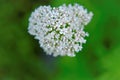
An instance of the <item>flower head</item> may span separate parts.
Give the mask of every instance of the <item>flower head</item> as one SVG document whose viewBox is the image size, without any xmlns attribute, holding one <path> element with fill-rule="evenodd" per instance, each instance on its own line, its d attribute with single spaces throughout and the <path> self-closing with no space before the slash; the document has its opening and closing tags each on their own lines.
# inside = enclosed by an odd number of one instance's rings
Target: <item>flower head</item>
<svg viewBox="0 0 120 80">
<path fill-rule="evenodd" d="M 82 46 L 83 43 L 86 43 L 86 39 L 85 41 L 84 37 L 89 35 L 88 34 L 88 33 L 84 31 L 84 26 L 88 24 L 90 21 L 93 15 L 93 13 L 91 12 L 88 13 L 86 9 L 83 8 L 83 6 L 77 4 L 73 5 L 69 4 L 67 7 L 64 3 L 64 5 L 57 7 L 45 6 L 41 6 L 38 8 L 33 12 L 32 13 L 29 19 L 29 25 L 28 30 L 30 34 L 35 36 L 35 38 L 39 40 L 40 46 L 41 47 L 42 47 L 47 54 L 55 56 L 62 55 L 60 56 L 65 56 L 65 55 L 73 57 L 74 55 L 75 57 L 75 52 L 81 51 L 83 47 Z"/>
</svg>

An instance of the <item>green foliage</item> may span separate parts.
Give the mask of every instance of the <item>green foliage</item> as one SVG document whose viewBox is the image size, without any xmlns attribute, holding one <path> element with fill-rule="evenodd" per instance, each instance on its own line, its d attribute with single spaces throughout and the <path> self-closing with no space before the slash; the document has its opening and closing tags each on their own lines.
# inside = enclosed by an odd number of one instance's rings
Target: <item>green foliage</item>
<svg viewBox="0 0 120 80">
<path fill-rule="evenodd" d="M 43 3 L 43 0 L 1 0 L 0 3 L 0 35 L 0 80 L 120 80 L 120 68 L 119 70 L 120 64 L 120 35 L 120 8 L 120 1 L 118 0 L 103 0 L 99 1 L 95 0 L 45 0 Z M 72 58 L 68 57 L 58 57 L 54 58 L 45 54 L 43 50 L 39 47 L 38 41 L 33 39 L 33 37 L 29 35 L 27 31 L 28 23 L 28 19 L 31 13 L 34 9 L 40 5 L 47 5 L 58 6 L 63 4 L 66 3 L 66 4 L 73 3 L 78 3 L 82 5 L 90 11 L 93 11 L 94 15 L 92 21 L 86 26 L 85 30 L 90 33 L 90 35 L 87 39 L 87 43 L 85 44 L 82 52 L 78 52 L 76 57 Z"/>
</svg>

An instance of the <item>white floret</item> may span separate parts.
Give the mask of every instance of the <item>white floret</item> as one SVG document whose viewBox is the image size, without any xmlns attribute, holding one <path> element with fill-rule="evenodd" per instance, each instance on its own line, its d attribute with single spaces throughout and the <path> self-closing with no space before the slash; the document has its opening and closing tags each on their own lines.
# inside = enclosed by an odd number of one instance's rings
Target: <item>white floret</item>
<svg viewBox="0 0 120 80">
<path fill-rule="evenodd" d="M 33 11 L 29 19 L 29 23 L 28 32 L 36 37 L 34 38 L 39 40 L 40 47 L 42 47 L 47 54 L 55 56 L 61 55 L 59 56 L 65 56 L 65 55 L 73 57 L 75 56 L 75 52 L 77 52 L 81 51 L 83 47 L 82 46 L 83 43 L 86 43 L 85 37 L 89 35 L 88 33 L 84 31 L 84 26 L 88 24 L 90 21 L 94 13 L 90 12 L 88 14 L 87 9 L 84 9 L 83 6 L 82 6 L 78 4 L 73 5 L 69 4 L 67 7 L 64 3 L 64 5 L 57 7 L 58 8 L 54 7 L 53 8 L 50 6 L 41 6 Z"/>
</svg>

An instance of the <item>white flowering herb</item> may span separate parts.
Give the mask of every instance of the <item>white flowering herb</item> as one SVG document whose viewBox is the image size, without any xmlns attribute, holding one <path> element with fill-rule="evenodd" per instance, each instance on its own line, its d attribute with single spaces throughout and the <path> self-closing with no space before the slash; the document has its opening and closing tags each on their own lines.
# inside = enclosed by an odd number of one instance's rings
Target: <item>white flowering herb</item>
<svg viewBox="0 0 120 80">
<path fill-rule="evenodd" d="M 93 13 L 91 12 L 88 13 L 86 8 L 85 10 L 82 5 L 77 4 L 71 5 L 70 3 L 67 7 L 64 3 L 64 5 L 57 7 L 45 6 L 41 6 L 33 11 L 29 19 L 29 24 L 28 31 L 30 34 L 35 36 L 35 39 L 38 39 L 39 41 L 40 46 L 47 54 L 55 56 L 59 56 L 57 55 L 63 56 L 67 55 L 68 56 L 73 57 L 75 56 L 75 52 L 77 52 L 81 51 L 83 47 L 82 46 L 83 43 L 86 43 L 86 39 L 85 41 L 84 37 L 89 35 L 88 33 L 84 31 L 84 26 L 88 24 L 90 21 L 93 15 Z"/>
</svg>

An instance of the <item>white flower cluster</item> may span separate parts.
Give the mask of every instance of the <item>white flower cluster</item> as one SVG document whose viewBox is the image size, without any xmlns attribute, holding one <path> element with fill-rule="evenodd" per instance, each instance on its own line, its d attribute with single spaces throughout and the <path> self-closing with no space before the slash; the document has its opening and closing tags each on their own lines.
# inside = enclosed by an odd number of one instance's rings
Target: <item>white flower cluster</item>
<svg viewBox="0 0 120 80">
<path fill-rule="evenodd" d="M 71 5 L 70 3 L 67 7 L 64 3 L 64 5 L 57 7 L 45 6 L 41 6 L 38 8 L 33 12 L 32 13 L 30 18 L 29 19 L 29 25 L 28 30 L 30 34 L 35 36 L 35 38 L 39 40 L 40 46 L 41 47 L 42 47 L 47 54 L 55 56 L 61 55 L 59 56 L 65 56 L 65 55 L 73 57 L 75 56 L 75 52 L 81 51 L 82 49 L 82 44 L 87 42 L 86 41 L 84 38 L 86 36 L 88 36 L 88 32 L 87 34 L 84 30 L 84 26 L 88 24 L 90 21 L 93 15 L 93 13 L 92 12 L 88 13 L 86 9 L 83 8 L 83 6 L 77 4 Z"/>
</svg>

